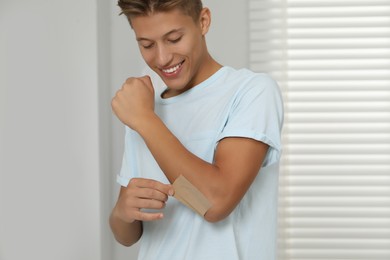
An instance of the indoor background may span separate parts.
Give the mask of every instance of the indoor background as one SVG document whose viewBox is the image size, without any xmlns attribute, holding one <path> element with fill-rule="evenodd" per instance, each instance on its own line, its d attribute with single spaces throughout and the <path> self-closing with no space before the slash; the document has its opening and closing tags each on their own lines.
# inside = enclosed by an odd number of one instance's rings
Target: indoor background
<svg viewBox="0 0 390 260">
<path fill-rule="evenodd" d="M 210 52 L 220 63 L 237 68 L 245 67 L 270 73 L 279 83 L 285 99 L 284 155 L 280 181 L 279 260 L 310 260 L 347 259 L 390 260 L 390 0 L 335 0 L 329 1 L 307 0 L 205 0 L 203 4 L 211 9 L 213 21 L 207 37 Z M 0 260 L 33 259 L 52 260 L 109 260 L 136 259 L 137 247 L 125 248 L 115 243 L 108 226 L 108 218 L 119 188 L 114 180 L 122 159 L 124 128 L 111 112 L 110 104 L 111 98 L 127 77 L 141 75 L 145 68 L 132 32 L 125 18 L 120 15 L 115 1 L 91 0 L 68 1 L 48 0 L 0 0 Z"/>
</svg>

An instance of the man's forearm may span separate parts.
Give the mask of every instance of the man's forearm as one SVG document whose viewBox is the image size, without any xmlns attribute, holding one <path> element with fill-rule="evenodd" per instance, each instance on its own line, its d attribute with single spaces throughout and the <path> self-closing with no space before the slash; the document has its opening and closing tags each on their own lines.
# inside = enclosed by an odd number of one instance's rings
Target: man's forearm
<svg viewBox="0 0 390 260">
<path fill-rule="evenodd" d="M 137 220 L 131 223 L 124 222 L 115 215 L 114 210 L 111 214 L 109 221 L 111 229 L 113 233 L 116 240 L 121 244 L 125 246 L 130 246 L 134 244 L 139 240 L 142 235 L 143 230 L 142 229 L 142 222 Z"/>
<path fill-rule="evenodd" d="M 204 193 L 208 193 L 205 183 L 209 187 L 212 183 L 217 181 L 217 175 L 218 169 L 216 166 L 205 161 L 196 156 L 187 150 L 165 125 L 157 115 L 153 114 L 145 120 L 136 131 L 140 134 L 162 170 L 170 182 L 173 183 L 179 175 L 183 175 L 192 183 Z M 202 173 L 200 178 L 199 173 Z"/>
</svg>

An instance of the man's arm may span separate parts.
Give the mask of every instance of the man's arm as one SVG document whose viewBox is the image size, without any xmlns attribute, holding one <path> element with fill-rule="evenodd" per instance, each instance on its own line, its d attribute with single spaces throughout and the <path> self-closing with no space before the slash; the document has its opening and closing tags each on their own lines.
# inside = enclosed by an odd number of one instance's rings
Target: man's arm
<svg viewBox="0 0 390 260">
<path fill-rule="evenodd" d="M 142 221 L 154 221 L 163 218 L 163 214 L 160 212 L 153 213 L 147 212 L 143 212 L 139 209 L 156 209 L 156 210 L 164 208 L 169 195 L 173 195 L 173 190 L 171 185 L 164 184 L 154 180 L 139 178 L 135 178 L 129 181 L 128 187 L 121 187 L 121 188 L 117 202 L 112 212 L 109 220 L 111 229 L 117 241 L 123 245 L 130 246 L 136 243 L 142 235 Z"/>
<path fill-rule="evenodd" d="M 248 138 L 226 138 L 220 141 L 217 147 L 215 155 L 214 162 L 211 164 L 201 159 L 188 151 L 155 114 L 151 114 L 150 117 L 145 118 L 136 130 L 143 138 L 149 149 L 165 174 L 172 184 L 180 174 L 184 176 L 210 200 L 212 206 L 205 215 L 205 219 L 211 222 L 219 221 L 228 216 L 246 193 L 258 172 L 268 149 L 268 145 Z"/>
<path fill-rule="evenodd" d="M 140 221 L 135 221 L 131 223 L 128 223 L 124 221 L 115 213 L 115 209 L 114 209 L 111 214 L 109 222 L 112 231 L 116 240 L 121 244 L 125 246 L 131 246 L 137 242 L 140 238 L 142 235 L 142 222 Z"/>
<path fill-rule="evenodd" d="M 268 150 L 268 145 L 252 139 L 244 138 L 226 138 L 220 141 L 217 147 L 213 164 L 199 158 L 187 150 L 171 132 L 154 112 L 154 90 L 148 77 L 128 79 L 112 101 L 112 107 L 118 118 L 125 124 L 139 133 L 142 137 L 162 170 L 171 183 L 180 175 L 184 176 L 211 201 L 212 206 L 205 215 L 205 219 L 211 222 L 215 222 L 227 217 L 246 193 L 257 174 Z"/>
</svg>

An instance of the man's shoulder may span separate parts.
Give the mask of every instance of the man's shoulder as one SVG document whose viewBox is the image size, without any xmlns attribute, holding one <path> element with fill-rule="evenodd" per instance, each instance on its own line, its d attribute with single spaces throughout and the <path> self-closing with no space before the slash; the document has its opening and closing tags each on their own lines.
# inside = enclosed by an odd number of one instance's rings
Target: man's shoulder
<svg viewBox="0 0 390 260">
<path fill-rule="evenodd" d="M 232 89 L 236 92 L 244 92 L 253 90 L 256 91 L 263 91 L 267 89 L 271 91 L 278 90 L 278 84 L 269 74 L 261 72 L 256 72 L 252 70 L 246 68 L 236 69 L 229 67 L 223 81 L 223 84 L 230 85 Z"/>
<path fill-rule="evenodd" d="M 258 72 L 245 68 L 236 69 L 231 67 L 227 67 L 226 69 L 225 80 L 232 80 L 235 82 L 239 82 L 243 84 L 251 82 L 256 82 L 271 83 L 275 83 L 274 79 L 268 74 L 264 72 Z"/>
</svg>

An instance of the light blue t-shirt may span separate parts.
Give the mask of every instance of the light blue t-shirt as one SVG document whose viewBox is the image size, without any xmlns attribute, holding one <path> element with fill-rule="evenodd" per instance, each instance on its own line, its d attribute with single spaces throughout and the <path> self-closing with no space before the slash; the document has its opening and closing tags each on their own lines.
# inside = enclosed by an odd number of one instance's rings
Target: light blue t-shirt
<svg viewBox="0 0 390 260">
<path fill-rule="evenodd" d="M 174 198 L 170 197 L 164 210 L 164 219 L 158 221 L 144 222 L 139 255 L 139 259 L 150 260 L 276 260 L 277 218 L 277 201 L 279 162 L 281 151 L 281 142 L 280 138 L 283 119 L 283 106 L 280 92 L 276 82 L 266 75 L 255 73 L 245 69 L 237 70 L 230 67 L 223 67 L 202 83 L 175 97 L 162 99 L 159 91 L 156 95 L 155 111 L 166 125 L 188 150 L 204 160 L 212 163 L 216 146 L 221 139 L 228 137 L 242 137 L 251 138 L 265 143 L 270 146 L 262 167 L 248 191 L 233 212 L 225 219 L 216 223 L 209 223 Z M 125 149 L 121 172 L 117 179 L 122 186 L 126 186 L 131 178 L 136 177 L 151 178 L 165 183 L 169 183 L 140 136 L 130 129 L 126 127 Z"/>
</svg>

